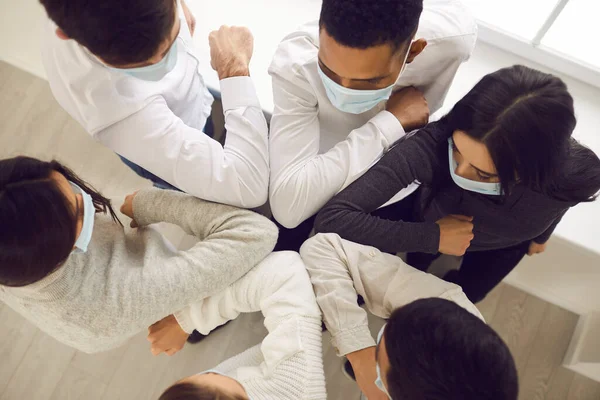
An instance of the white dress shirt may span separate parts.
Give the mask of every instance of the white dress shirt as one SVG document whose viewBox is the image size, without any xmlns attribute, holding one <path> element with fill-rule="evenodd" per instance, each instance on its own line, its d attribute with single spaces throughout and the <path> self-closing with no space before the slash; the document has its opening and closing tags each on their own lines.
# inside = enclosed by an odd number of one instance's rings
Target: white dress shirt
<svg viewBox="0 0 600 400">
<path fill-rule="evenodd" d="M 274 108 L 269 142 L 270 146 L 271 177 L 269 195 L 272 212 L 279 223 L 288 228 L 295 227 L 316 213 L 335 195 L 363 174 L 398 140 L 406 133 L 395 116 L 385 110 L 385 101 L 364 114 L 357 115 L 345 113 L 334 107 L 328 99 L 318 71 L 319 27 L 316 21 L 304 26 L 284 39 L 277 50 L 269 70 L 273 80 Z M 413 86 L 423 91 L 432 113 L 441 107 L 459 66 L 470 57 L 476 40 L 477 28 L 475 21 L 458 0 L 426 0 L 416 38 L 425 38 L 428 44 L 424 51 L 411 63 L 407 65 L 395 88 Z M 395 202 L 415 190 L 417 186 L 412 185 L 389 202 Z"/>
<path fill-rule="evenodd" d="M 268 128 L 250 77 L 231 78 L 220 81 L 227 134 L 225 146 L 205 135 L 202 131 L 211 112 L 212 98 L 198 70 L 199 61 L 194 54 L 192 38 L 180 6 L 181 29 L 177 39 L 177 62 L 173 70 L 158 82 L 145 81 L 109 67 L 74 40 L 62 41 L 55 35 L 56 25 L 49 21 L 44 37 L 43 60 L 51 88 L 60 105 L 95 138 L 115 152 L 182 190 L 206 200 L 248 208 L 260 206 L 266 202 L 268 194 Z"/>
<path fill-rule="evenodd" d="M 368 327 L 367 312 L 357 304 L 357 294 L 362 296 L 368 309 L 375 315 L 385 319 L 389 318 L 393 311 L 416 300 L 426 298 L 442 298 L 453 302 L 483 320 L 482 316 L 474 304 L 470 302 L 459 286 L 411 267 L 397 256 L 382 252 L 373 247 L 362 245 L 342 239 L 336 234 L 319 234 L 304 242 L 300 252 L 310 276 L 319 306 L 322 311 L 325 324 L 332 337 L 332 344 L 339 356 L 341 356 L 376 345 Z"/>
<path fill-rule="evenodd" d="M 215 370 L 239 381 L 252 400 L 326 400 L 326 394 L 322 355 L 322 339 L 321 316 L 307 271 L 297 252 L 274 252 L 244 276 L 223 291 L 193 304 L 175 315 L 183 330 L 190 332 L 195 329 L 204 334 L 244 313 L 261 311 L 265 318 L 264 323 L 269 333 L 260 344 L 220 364 Z"/>
</svg>

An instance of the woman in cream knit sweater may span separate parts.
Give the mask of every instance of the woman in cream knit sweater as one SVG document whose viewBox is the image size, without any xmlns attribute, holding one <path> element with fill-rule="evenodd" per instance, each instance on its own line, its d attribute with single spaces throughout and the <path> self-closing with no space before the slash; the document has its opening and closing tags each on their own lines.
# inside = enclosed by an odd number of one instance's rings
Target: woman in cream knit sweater
<svg viewBox="0 0 600 400">
<path fill-rule="evenodd" d="M 108 200 L 58 162 L 45 162 L 25 157 L 0 160 L 0 299 L 44 331 L 58 340 L 84 352 L 91 353 L 113 349 L 154 323 L 199 300 L 220 292 L 244 275 L 272 251 L 277 237 L 277 229 L 269 220 L 253 212 L 208 202 L 174 191 L 148 189 L 129 197 L 121 211 L 133 218 L 139 229 L 131 230 L 121 226 Z M 160 222 L 174 223 L 201 241 L 187 251 L 178 252 L 156 231 L 148 226 Z"/>
</svg>

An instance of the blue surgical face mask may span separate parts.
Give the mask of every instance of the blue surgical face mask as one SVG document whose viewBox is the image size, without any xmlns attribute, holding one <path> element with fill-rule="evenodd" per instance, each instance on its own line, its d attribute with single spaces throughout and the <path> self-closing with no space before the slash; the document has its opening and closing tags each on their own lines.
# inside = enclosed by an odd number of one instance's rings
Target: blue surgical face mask
<svg viewBox="0 0 600 400">
<path fill-rule="evenodd" d="M 376 362 L 376 366 L 377 378 L 375 381 L 376 386 L 384 393 L 387 395 L 390 400 L 392 399 L 384 385 L 381 375 L 380 367 L 379 366 L 378 362 Z M 377 346 L 379 346 L 384 332 L 385 327 L 386 326 L 382 327 L 378 335 L 377 340 Z"/>
<path fill-rule="evenodd" d="M 159 81 L 164 78 L 167 74 L 173 70 L 177 62 L 178 57 L 177 55 L 178 47 L 176 39 L 167 53 L 160 62 L 148 66 L 136 68 L 110 68 L 116 70 L 145 81 Z"/>
<path fill-rule="evenodd" d="M 82 229 L 75 243 L 74 253 L 85 253 L 91 240 L 94 225 L 95 209 L 91 196 L 77 185 L 75 183 L 69 182 L 75 194 L 82 194 L 84 212 L 83 217 Z"/>
<path fill-rule="evenodd" d="M 400 73 L 394 84 L 385 88 L 374 90 L 359 90 L 347 88 L 336 83 L 324 73 L 319 64 L 317 67 L 319 75 L 323 83 L 327 95 L 332 104 L 341 111 L 353 114 L 361 114 L 372 109 L 380 103 L 389 99 L 397 82 L 402 74 L 404 70 L 410 49 L 406 54 Z"/>
<path fill-rule="evenodd" d="M 449 137 L 449 167 L 451 176 L 456 185 L 462 188 L 462 189 L 486 195 L 501 195 L 502 191 L 501 184 L 499 183 L 480 182 L 467 179 L 456 174 L 456 169 L 458 164 L 454 158 L 453 140 Z"/>
</svg>

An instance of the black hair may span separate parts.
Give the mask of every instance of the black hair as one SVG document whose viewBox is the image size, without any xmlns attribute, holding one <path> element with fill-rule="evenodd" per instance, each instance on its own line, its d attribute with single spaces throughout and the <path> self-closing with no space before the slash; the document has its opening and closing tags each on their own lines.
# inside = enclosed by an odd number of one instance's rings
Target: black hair
<svg viewBox="0 0 600 400">
<path fill-rule="evenodd" d="M 42 279 L 60 267 L 72 252 L 76 239 L 77 213 L 51 177 L 52 172 L 60 173 L 69 181 L 74 183 L 91 196 L 96 212 L 110 213 L 114 221 L 120 223 L 108 199 L 101 195 L 69 169 L 56 161 L 46 162 L 23 156 L 0 161 L 0 285 L 18 287 L 34 283 Z"/>
<path fill-rule="evenodd" d="M 577 142 L 572 136 L 576 123 L 573 100 L 564 82 L 558 77 L 523 66 L 515 65 L 489 74 L 479 81 L 471 91 L 455 105 L 448 115 L 443 118 L 450 131 L 461 130 L 474 139 L 485 144 L 495 165 L 504 194 L 509 194 L 516 184 L 522 184 L 531 189 L 562 201 L 575 202 L 593 201 L 600 187 L 600 161 L 594 153 Z"/>
<path fill-rule="evenodd" d="M 213 387 L 185 382 L 187 383 L 177 383 L 169 388 L 160 396 L 159 400 L 248 400 L 247 397 L 237 395 L 223 394 Z"/>
<path fill-rule="evenodd" d="M 513 358 L 507 346 L 493 329 L 486 325 L 483 321 L 451 301 L 438 298 L 429 298 L 415 301 L 393 312 L 384 331 L 385 347 L 390 363 L 390 368 L 387 373 L 387 389 L 393 399 L 431 400 L 516 400 L 518 395 L 518 376 Z"/>
<path fill-rule="evenodd" d="M 320 28 L 325 30 L 336 42 L 347 47 L 363 49 L 385 44 L 390 44 L 394 50 L 398 50 L 411 39 L 418 27 L 419 19 L 423 9 L 423 0 L 324 0 L 322 6 L 320 17 Z"/>
<path fill-rule="evenodd" d="M 105 62 L 115 66 L 140 63 L 146 61 L 155 55 L 161 45 L 169 36 L 173 28 L 177 4 L 174 0 L 40 0 L 51 20 L 68 36 L 76 41 Z"/>
</svg>

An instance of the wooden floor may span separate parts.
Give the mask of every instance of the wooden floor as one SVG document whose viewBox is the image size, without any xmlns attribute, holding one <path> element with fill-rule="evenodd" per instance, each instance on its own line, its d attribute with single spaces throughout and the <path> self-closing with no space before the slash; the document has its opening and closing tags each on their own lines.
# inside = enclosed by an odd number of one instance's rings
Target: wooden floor
<svg viewBox="0 0 600 400">
<path fill-rule="evenodd" d="M 156 399 L 162 390 L 177 379 L 212 367 L 224 359 L 260 342 L 265 333 L 260 314 L 246 314 L 213 334 L 198 345 L 189 346 L 173 357 L 152 357 L 144 332 L 131 340 L 123 347 L 106 353 L 92 356 L 70 349 L 44 334 L 5 305 L 0 304 L 0 398 L 4 400 L 109 400 Z M 0 62 L 0 159 L 24 153 L 44 159 L 58 158 L 109 197 L 118 199 L 130 192 L 148 184 L 123 166 L 115 155 L 95 142 L 56 104 L 46 82 Z M 561 367 L 561 363 L 577 321 L 577 316 L 507 285 L 501 285 L 479 306 L 487 320 L 507 342 L 515 357 L 521 377 L 521 400 L 600 400 L 600 385 Z M 327 332 L 324 336 L 326 374 L 330 399 L 358 400 L 360 394 L 354 384 L 341 374 L 341 363 L 328 343 L 329 338 Z M 373 318 L 372 329 L 376 333 L 382 322 Z"/>
</svg>

